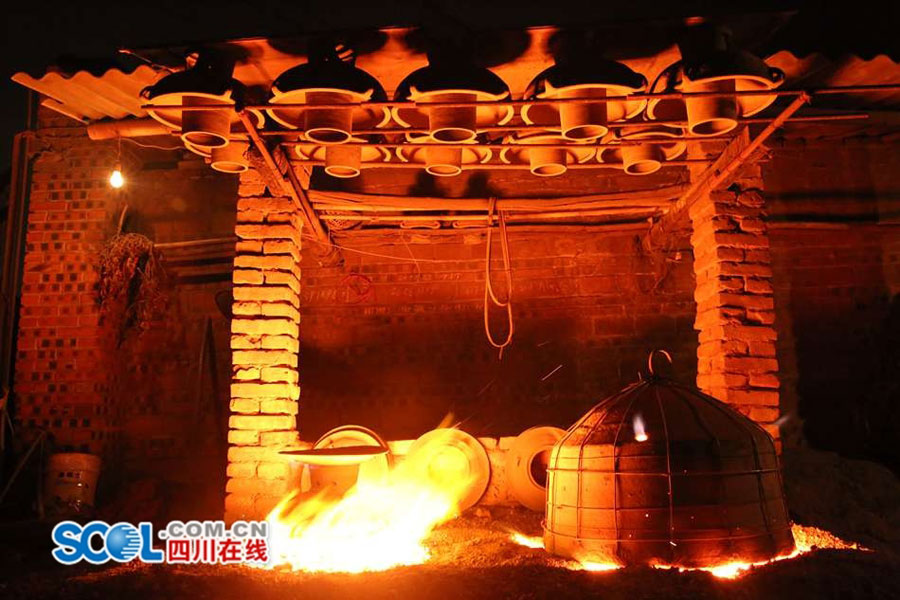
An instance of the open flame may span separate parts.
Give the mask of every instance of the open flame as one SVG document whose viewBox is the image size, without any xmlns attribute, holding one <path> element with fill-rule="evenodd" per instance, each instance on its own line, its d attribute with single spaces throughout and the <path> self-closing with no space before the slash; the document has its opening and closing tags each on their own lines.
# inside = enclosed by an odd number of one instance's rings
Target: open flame
<svg viewBox="0 0 900 600">
<path fill-rule="evenodd" d="M 434 527 L 458 515 L 458 506 L 472 481 L 471 475 L 461 475 L 459 469 L 445 468 L 443 457 L 446 448 L 443 437 L 438 436 L 396 465 L 382 480 L 366 480 L 362 476 L 351 490 L 341 496 L 329 488 L 312 493 L 293 492 L 283 499 L 267 517 L 270 527 L 270 568 L 285 566 L 293 570 L 355 573 L 423 563 L 430 557 L 424 541 Z"/>
<path fill-rule="evenodd" d="M 675 565 L 656 564 L 651 566 L 660 569 L 676 569 L 681 572 L 690 571 L 706 571 L 719 578 L 735 579 L 745 574 L 754 568 L 775 562 L 792 558 L 819 549 L 829 549 L 870 551 L 854 543 L 847 542 L 822 529 L 792 524 L 792 531 L 795 541 L 795 548 L 791 553 L 774 557 L 768 560 L 756 562 L 742 562 L 738 561 L 705 567 L 686 568 Z M 622 565 L 610 562 L 576 561 L 569 568 L 573 570 L 598 571 L 609 571 L 619 569 Z M 513 542 L 519 545 L 531 548 L 544 548 L 542 537 L 527 536 L 518 532 L 513 532 L 510 537 Z"/>
<path fill-rule="evenodd" d="M 644 442 L 648 440 L 649 436 L 647 435 L 644 421 L 640 413 L 636 413 L 633 418 L 633 425 L 634 437 L 635 441 L 640 442 Z"/>
</svg>

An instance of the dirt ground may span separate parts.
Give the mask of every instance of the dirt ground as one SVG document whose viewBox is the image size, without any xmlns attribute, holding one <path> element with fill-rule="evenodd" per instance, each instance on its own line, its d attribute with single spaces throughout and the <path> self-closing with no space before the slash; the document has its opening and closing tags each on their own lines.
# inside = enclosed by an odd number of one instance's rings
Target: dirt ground
<svg viewBox="0 0 900 600">
<path fill-rule="evenodd" d="M 435 530 L 429 540 L 433 560 L 424 565 L 358 575 L 275 572 L 241 567 L 177 566 L 146 566 L 138 563 L 109 567 L 60 567 L 50 558 L 50 523 L 0 524 L 0 598 L 125 598 L 135 600 L 162 598 L 268 599 L 333 598 L 579 598 L 630 599 L 657 598 L 694 599 L 714 598 L 731 599 L 753 598 L 802 600 L 808 598 L 900 598 L 900 549 L 897 545 L 900 484 L 892 473 L 820 453 L 786 457 L 786 484 L 793 517 L 802 524 L 821 527 L 874 548 L 873 552 L 821 550 L 761 567 L 736 580 L 723 580 L 703 572 L 682 573 L 641 567 L 607 572 L 573 571 L 540 549 L 528 549 L 510 541 L 510 529 L 537 536 L 540 531 L 540 515 L 522 510 L 493 508 L 470 513 Z"/>
</svg>

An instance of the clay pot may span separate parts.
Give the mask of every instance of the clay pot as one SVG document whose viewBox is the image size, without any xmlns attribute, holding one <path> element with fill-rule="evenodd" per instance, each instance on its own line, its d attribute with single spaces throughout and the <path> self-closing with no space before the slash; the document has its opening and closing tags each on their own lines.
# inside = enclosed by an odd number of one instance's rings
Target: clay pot
<svg viewBox="0 0 900 600">
<path fill-rule="evenodd" d="M 305 120 L 304 125 L 305 137 L 314 142 L 322 144 L 340 144 L 349 140 L 351 136 L 353 127 L 353 108 L 325 108 L 321 109 L 311 108 L 307 109 L 304 114 Z M 333 92 L 310 92 L 306 94 L 307 100 L 311 105 L 320 104 L 332 104 L 352 102 L 351 95 Z"/>
<path fill-rule="evenodd" d="M 358 146 L 335 145 L 333 146 L 327 146 L 325 152 L 325 172 L 332 176 L 340 178 L 352 178 L 360 175 L 362 148 Z"/>
<path fill-rule="evenodd" d="M 616 139 L 624 141 L 634 141 L 665 138 L 672 138 L 672 143 L 611 146 L 600 149 L 597 156 L 599 162 L 608 164 L 621 165 L 624 171 L 630 175 L 646 175 L 658 171 L 666 161 L 673 160 L 685 152 L 686 148 L 686 143 L 677 139 L 683 133 L 680 128 L 649 124 L 646 128 L 633 130 Z"/>
<path fill-rule="evenodd" d="M 476 133 L 476 107 L 448 107 L 428 108 L 429 128 L 432 138 L 437 142 L 462 143 L 474 140 Z M 434 94 L 430 97 L 432 102 L 473 102 L 477 100 L 477 94 L 455 93 Z"/>
<path fill-rule="evenodd" d="M 241 173 L 249 169 L 249 163 L 245 157 L 245 154 L 249 148 L 249 142 L 235 141 L 224 147 L 212 149 L 210 160 L 210 165 L 215 170 L 226 173 Z"/>
<path fill-rule="evenodd" d="M 734 96 L 690 98 L 685 100 L 688 128 L 691 134 L 697 136 L 705 136 L 722 135 L 734 129 L 737 125 L 740 114 L 738 102 Z M 735 92 L 735 80 L 731 78 L 715 78 L 706 80 L 695 81 L 687 80 L 683 81 L 683 89 L 686 93 L 709 92 Z"/>
<path fill-rule="evenodd" d="M 386 149 L 379 147 L 340 144 L 336 145 L 297 144 L 295 148 L 295 154 L 303 160 L 325 161 L 325 172 L 333 177 L 342 178 L 352 178 L 358 176 L 364 164 L 379 164 L 389 162 L 391 154 Z M 354 143 L 363 143 L 365 139 L 353 136 L 349 141 Z"/>
<path fill-rule="evenodd" d="M 608 133 L 608 121 L 607 102 L 593 103 L 562 104 L 559 109 L 560 131 L 565 138 L 576 140 L 589 140 L 604 136 Z M 606 98 L 606 89 L 584 89 L 572 88 L 561 91 L 559 98 L 592 97 Z"/>
<path fill-rule="evenodd" d="M 527 136 L 506 138 L 508 143 L 521 144 L 522 148 L 504 148 L 501 154 L 501 160 L 507 164 L 522 164 L 527 162 L 532 174 L 545 177 L 561 175 L 566 172 L 570 163 L 584 163 L 594 158 L 596 152 L 593 148 L 581 146 L 575 143 L 566 148 L 527 147 L 536 144 L 565 144 L 571 141 L 557 134 L 535 134 Z"/>
<path fill-rule="evenodd" d="M 493 104 L 464 107 L 428 107 L 432 103 L 463 102 L 488 102 L 504 100 L 510 97 L 509 89 L 500 78 L 488 70 L 466 65 L 442 66 L 429 65 L 413 72 L 398 85 L 395 95 L 396 100 L 416 102 L 417 106 L 394 106 L 391 111 L 394 119 L 403 128 L 427 128 L 435 142 L 462 143 L 473 141 L 480 128 L 503 125 L 513 118 L 514 111 L 512 106 L 500 106 Z M 411 134 L 407 136 L 412 142 L 418 134 Z"/>
<path fill-rule="evenodd" d="M 660 169 L 662 163 L 665 159 L 665 154 L 659 145 L 649 145 L 627 146 L 623 146 L 621 150 L 624 171 L 628 174 L 635 175 L 643 175 L 652 173 Z"/>
<path fill-rule="evenodd" d="M 493 154 L 491 150 L 483 147 L 474 146 L 470 148 L 423 146 L 417 146 L 416 143 L 433 143 L 433 139 L 429 136 L 413 137 L 413 143 L 397 148 L 397 156 L 404 162 L 420 163 L 424 165 L 426 172 L 434 176 L 443 177 L 455 176 L 462 172 L 462 166 L 468 164 L 483 164 L 489 161 Z"/>
<path fill-rule="evenodd" d="M 306 139 L 319 144 L 338 144 L 346 142 L 351 138 L 354 129 L 370 129 L 386 126 L 390 119 L 390 111 L 384 106 L 357 106 L 358 103 L 385 101 L 386 97 L 383 88 L 371 75 L 349 63 L 336 59 L 316 60 L 296 66 L 280 74 L 272 85 L 270 107 L 266 111 L 271 118 L 286 128 L 304 130 Z M 316 104 L 340 105 L 348 104 L 347 108 L 315 108 Z M 279 104 L 301 104 L 309 106 L 281 108 Z"/>
<path fill-rule="evenodd" d="M 532 148 L 527 151 L 531 173 L 540 176 L 555 176 L 563 174 L 567 169 L 567 151 L 564 149 L 548 148 Z"/>
<path fill-rule="evenodd" d="M 576 141 L 593 140 L 606 135 L 609 130 L 608 123 L 634 117 L 644 109 L 647 100 L 635 95 L 645 90 L 647 82 L 645 78 L 622 63 L 592 58 L 588 60 L 553 65 L 534 78 L 526 90 L 524 97 L 531 100 L 552 99 L 557 100 L 579 98 L 609 99 L 608 101 L 547 104 L 537 102 L 522 106 L 521 115 L 526 124 L 544 126 L 550 131 L 559 132 L 564 138 Z"/>
<path fill-rule="evenodd" d="M 233 111 L 231 106 L 227 108 L 205 110 L 183 111 L 182 126 L 181 140 L 187 144 L 207 148 L 217 148 L 226 146 L 228 143 Z M 182 106 L 188 106 L 209 104 L 210 100 L 206 98 L 186 95 L 182 100 Z"/>
</svg>

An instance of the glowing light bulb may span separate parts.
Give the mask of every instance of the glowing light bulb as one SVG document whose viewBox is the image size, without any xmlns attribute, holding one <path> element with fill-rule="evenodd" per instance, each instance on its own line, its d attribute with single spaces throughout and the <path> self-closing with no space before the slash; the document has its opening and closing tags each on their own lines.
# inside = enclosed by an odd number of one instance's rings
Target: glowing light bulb
<svg viewBox="0 0 900 600">
<path fill-rule="evenodd" d="M 109 183 L 111 187 L 118 189 L 124 186 L 125 180 L 121 170 L 121 166 L 118 162 L 114 168 L 110 175 L 109 179 Z"/>
</svg>

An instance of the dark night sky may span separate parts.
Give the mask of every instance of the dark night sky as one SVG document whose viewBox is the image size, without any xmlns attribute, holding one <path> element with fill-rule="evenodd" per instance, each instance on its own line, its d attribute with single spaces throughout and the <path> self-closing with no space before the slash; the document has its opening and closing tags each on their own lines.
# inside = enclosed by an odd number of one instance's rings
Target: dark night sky
<svg viewBox="0 0 900 600">
<path fill-rule="evenodd" d="M 889 4 L 865 0 L 841 4 L 849 9 L 834 8 L 836 3 L 823 1 L 811 3 L 758 1 L 731 3 L 705 1 L 674 2 L 624 1 L 517 0 L 436 0 L 432 1 L 372 0 L 365 2 L 345 0 L 227 2 L 203 0 L 170 0 L 102 2 L 71 0 L 64 2 L 33 0 L 17 0 L 5 11 L 6 33 L 0 73 L 3 113 L 0 123 L 0 170 L 7 171 L 13 134 L 24 128 L 27 96 L 23 88 L 8 79 L 14 72 L 23 70 L 38 74 L 65 57 L 90 59 L 114 57 L 119 47 L 140 48 L 265 35 L 288 36 L 314 31 L 384 26 L 459 23 L 461 27 L 480 29 L 492 27 L 550 24 L 591 24 L 618 19 L 635 20 L 730 12 L 785 10 L 801 5 L 812 26 L 807 26 L 807 37 L 827 43 L 836 37 L 851 35 L 871 51 L 874 44 L 891 43 L 896 47 L 897 14 L 884 14 L 882 7 Z"/>
</svg>

